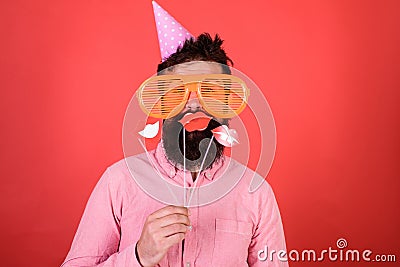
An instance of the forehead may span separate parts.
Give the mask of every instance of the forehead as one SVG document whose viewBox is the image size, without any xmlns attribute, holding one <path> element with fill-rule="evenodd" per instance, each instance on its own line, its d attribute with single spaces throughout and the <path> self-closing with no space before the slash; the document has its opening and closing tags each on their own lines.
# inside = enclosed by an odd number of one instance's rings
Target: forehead
<svg viewBox="0 0 400 267">
<path fill-rule="evenodd" d="M 198 61 L 194 61 L 196 62 L 189 62 L 181 64 L 175 66 L 169 70 L 168 69 L 168 73 L 174 74 L 185 75 L 208 74 L 218 74 L 223 73 L 222 71 L 222 67 L 220 64 L 212 62 Z"/>
</svg>

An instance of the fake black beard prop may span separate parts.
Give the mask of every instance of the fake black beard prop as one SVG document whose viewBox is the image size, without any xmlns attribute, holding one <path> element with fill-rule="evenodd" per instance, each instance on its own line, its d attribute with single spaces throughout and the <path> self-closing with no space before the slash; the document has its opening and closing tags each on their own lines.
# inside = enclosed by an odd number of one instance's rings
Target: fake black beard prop
<svg viewBox="0 0 400 267">
<path fill-rule="evenodd" d="M 210 146 L 210 141 L 213 135 L 211 131 L 222 124 L 212 119 L 205 130 L 189 132 L 185 130 L 185 141 L 186 169 L 190 171 L 194 172 L 199 170 L 204 159 L 202 170 L 209 168 L 212 164 L 220 159 L 224 151 L 224 146 L 220 144 L 214 138 Z M 167 158 L 170 161 L 178 167 L 182 168 L 184 166 L 183 161 L 183 127 L 181 123 L 174 119 L 172 120 L 165 120 L 163 124 L 163 132 L 162 136 L 163 144 Z M 208 146 L 209 149 L 206 155 L 206 153 Z"/>
</svg>

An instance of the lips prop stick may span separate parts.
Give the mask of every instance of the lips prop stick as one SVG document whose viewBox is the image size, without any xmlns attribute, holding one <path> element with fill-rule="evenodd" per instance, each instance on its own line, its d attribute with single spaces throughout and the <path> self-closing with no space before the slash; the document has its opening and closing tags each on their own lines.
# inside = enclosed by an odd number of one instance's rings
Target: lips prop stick
<svg viewBox="0 0 400 267">
<path fill-rule="evenodd" d="M 186 149 L 185 151 L 186 144 L 185 135 L 186 137 L 185 131 L 189 132 L 206 130 L 211 119 L 211 118 L 204 113 L 199 111 L 195 113 L 187 113 L 178 121 L 183 125 L 184 129 L 183 140 L 184 145 L 183 148 L 184 159 L 186 158 Z M 184 172 L 184 203 L 187 203 L 183 206 L 187 207 L 190 206 L 190 203 L 193 196 L 193 190 L 188 201 L 186 195 L 186 172 Z M 200 168 L 197 173 L 200 173 L 203 169 L 204 163 L 212 143 L 214 135 L 210 140 L 202 162 Z M 196 188 L 197 183 L 198 179 L 196 179 L 193 185 L 193 188 Z M 186 169 L 185 159 L 184 161 L 184 171 Z"/>
<path fill-rule="evenodd" d="M 159 121 L 155 122 L 157 123 L 151 124 L 147 124 L 143 130 L 139 132 L 140 135 L 146 138 L 153 138 L 158 135 L 159 129 Z"/>
<path fill-rule="evenodd" d="M 189 113 L 185 114 L 179 122 L 182 124 L 186 131 L 191 132 L 197 130 L 201 131 L 206 129 L 211 118 L 204 113 L 200 111 L 199 111 L 195 113 Z"/>
<path fill-rule="evenodd" d="M 235 145 L 239 144 L 238 138 L 238 134 L 236 130 L 234 129 L 229 129 L 228 126 L 224 125 L 222 125 L 212 130 L 212 132 L 216 140 L 221 144 L 227 147 L 231 147 Z"/>
</svg>

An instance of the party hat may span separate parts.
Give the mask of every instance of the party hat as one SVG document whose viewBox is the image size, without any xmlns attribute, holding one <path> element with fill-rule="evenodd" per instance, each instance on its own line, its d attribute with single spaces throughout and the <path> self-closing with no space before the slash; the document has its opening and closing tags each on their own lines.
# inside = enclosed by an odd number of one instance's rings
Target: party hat
<svg viewBox="0 0 400 267">
<path fill-rule="evenodd" d="M 168 57 L 172 54 L 176 52 L 177 48 L 184 43 L 186 39 L 193 37 L 186 28 L 185 28 L 178 22 L 166 11 L 157 3 L 154 1 L 152 1 L 155 19 L 157 30 L 160 48 L 161 56 L 163 60 Z"/>
</svg>

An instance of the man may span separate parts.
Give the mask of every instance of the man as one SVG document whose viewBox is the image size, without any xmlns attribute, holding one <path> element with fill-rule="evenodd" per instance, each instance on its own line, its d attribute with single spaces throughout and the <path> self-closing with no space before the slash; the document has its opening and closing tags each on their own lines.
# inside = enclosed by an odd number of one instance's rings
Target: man
<svg viewBox="0 0 400 267">
<path fill-rule="evenodd" d="M 285 250 L 284 234 L 278 209 L 272 190 L 266 182 L 255 192 L 249 194 L 248 189 L 253 172 L 236 162 L 228 165 L 229 159 L 224 154 L 224 147 L 213 136 L 213 130 L 228 123 L 228 119 L 224 119 L 213 116 L 202 106 L 196 93 L 192 92 L 179 114 L 164 120 L 163 127 L 162 140 L 155 150 L 145 155 L 132 156 L 128 169 L 126 161 L 120 161 L 108 168 L 96 186 L 89 200 L 69 253 L 62 266 L 202 266 L 287 266 L 287 262 L 278 260 L 276 256 L 273 261 L 259 261 L 260 252 L 267 246 L 270 251 Z M 185 207 L 165 205 L 142 190 L 132 177 L 129 167 L 136 174 L 149 180 L 155 179 L 151 168 L 157 168 L 162 176 L 173 183 L 190 187 L 196 184 L 200 186 L 216 182 L 220 179 L 243 176 L 233 189 L 219 200 L 201 206 Z M 187 75 L 229 73 L 229 69 L 212 63 L 233 64 L 221 46 L 223 41 L 217 35 L 214 39 L 208 34 L 203 34 L 195 38 L 189 39 L 173 54 L 157 67 L 160 74 Z M 194 125 L 193 114 L 205 114 L 200 117 L 209 117 L 206 128 Z M 204 138 L 212 151 L 204 154 Z M 196 128 L 190 130 L 189 124 Z"/>
</svg>

